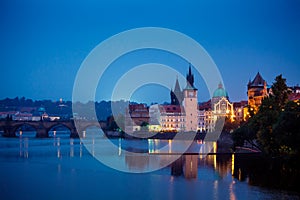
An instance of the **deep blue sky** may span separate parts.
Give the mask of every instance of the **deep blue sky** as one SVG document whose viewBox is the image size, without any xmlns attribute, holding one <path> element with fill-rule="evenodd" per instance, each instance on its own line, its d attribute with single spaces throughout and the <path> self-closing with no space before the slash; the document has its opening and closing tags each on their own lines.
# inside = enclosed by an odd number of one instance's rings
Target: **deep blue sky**
<svg viewBox="0 0 300 200">
<path fill-rule="evenodd" d="M 143 1 L 72 1 L 53 0 L 49 1 L 31 0 L 24 1 L 8 0 L 1 0 L 0 5 L 0 56 L 1 60 L 0 71 L 1 77 L 0 98 L 22 96 L 35 99 L 48 99 L 57 100 L 61 98 L 71 100 L 73 83 L 81 63 L 91 50 L 102 41 L 115 34 L 132 28 L 152 26 L 170 28 L 181 32 L 193 38 L 205 48 L 217 65 L 221 73 L 231 100 L 235 101 L 246 99 L 246 86 L 249 79 L 254 77 L 259 70 L 268 83 L 272 83 L 276 75 L 281 74 L 287 79 L 289 85 L 300 83 L 300 0 L 240 1 L 163 1 L 159 0 Z M 153 87 L 146 87 L 137 92 L 134 100 L 149 102 L 154 101 L 158 102 L 169 101 L 167 89 L 159 90 L 162 94 L 150 97 Z M 199 101 L 208 100 L 207 91 L 201 90 L 202 84 L 200 78 L 196 77 L 196 82 L 199 88 Z M 177 59 L 166 56 L 160 61 L 172 65 L 172 59 L 178 65 Z M 187 67 L 183 61 L 180 70 L 185 73 Z M 98 95 L 96 100 L 106 99 L 107 95 Z M 111 70 L 109 75 L 113 76 L 115 70 Z M 127 63 L 116 62 L 123 66 Z M 101 91 L 105 93 L 105 88 Z"/>
</svg>

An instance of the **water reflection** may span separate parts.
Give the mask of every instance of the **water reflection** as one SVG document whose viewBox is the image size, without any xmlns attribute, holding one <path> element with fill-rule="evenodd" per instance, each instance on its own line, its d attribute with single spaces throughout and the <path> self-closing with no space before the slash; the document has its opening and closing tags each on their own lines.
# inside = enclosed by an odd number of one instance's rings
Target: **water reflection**
<svg viewBox="0 0 300 200">
<path fill-rule="evenodd" d="M 114 152 L 106 151 L 100 155 L 107 155 L 106 158 L 122 164 L 124 168 L 130 171 L 139 172 L 147 171 L 154 166 L 159 166 L 163 167 L 161 170 L 139 176 L 132 176 L 141 180 L 134 183 L 143 184 L 146 177 L 149 183 L 154 180 L 162 184 L 157 186 L 146 184 L 145 188 L 155 189 L 169 185 L 167 189 L 180 196 L 178 188 L 189 187 L 189 191 L 193 191 L 193 187 L 205 194 L 207 189 L 212 198 L 218 199 L 222 198 L 235 200 L 243 198 L 243 193 L 251 191 L 256 188 L 251 197 L 255 198 L 258 194 L 269 198 L 274 191 L 268 192 L 258 190 L 257 187 L 249 187 L 248 184 L 255 185 L 264 185 L 266 182 L 280 185 L 284 184 L 288 185 L 294 182 L 297 177 L 295 171 L 289 172 L 290 168 L 286 164 L 284 170 L 280 165 L 274 164 L 270 168 L 270 162 L 257 155 L 231 154 L 215 154 L 205 155 L 209 148 L 201 141 L 195 141 L 189 151 L 193 151 L 198 153 L 177 156 L 175 146 L 179 144 L 169 140 L 134 140 L 114 139 L 110 141 L 117 147 Z M 127 178 L 129 174 L 116 173 L 112 170 L 107 170 L 102 164 L 97 165 L 95 160 L 85 148 L 85 146 L 80 139 L 54 137 L 46 139 L 26 138 L 23 133 L 22 137 L 16 138 L 6 138 L 0 137 L 0 156 L 2 169 L 15 169 L 14 173 L 33 168 L 28 174 L 34 176 L 37 170 L 41 170 L 41 164 L 45 164 L 43 170 L 46 170 L 47 174 L 53 174 L 53 169 L 57 175 L 57 179 L 60 181 L 67 176 L 70 180 L 81 182 L 88 173 L 91 180 L 98 172 L 98 176 L 93 180 L 96 184 L 104 177 L 105 181 L 121 176 L 122 180 Z M 90 138 L 87 143 L 94 149 L 94 155 L 98 155 L 100 150 L 106 149 L 102 139 Z M 210 152 L 217 152 L 217 144 L 211 143 L 212 148 Z M 1 180 L 6 170 L 2 170 Z M 285 179 L 282 179 L 282 174 L 287 175 Z M 134 154 L 134 150 L 140 153 L 138 155 Z M 174 162 L 168 164 L 169 160 L 174 160 Z M 288 173 L 292 173 L 295 177 L 288 175 Z M 89 170 L 80 170 L 84 167 Z M 22 162 L 25 158 L 27 162 Z M 14 181 L 8 178 L 6 180 Z M 44 178 L 52 179 L 48 177 Z"/>
<path fill-rule="evenodd" d="M 240 181 L 244 181 L 251 185 L 256 185 L 274 188 L 277 188 L 293 190 L 298 190 L 298 184 L 300 176 L 299 162 L 295 159 L 296 160 L 285 160 L 281 158 L 267 158 L 262 155 L 258 154 L 251 154 L 247 155 L 237 154 L 234 157 L 234 161 L 233 176 Z"/>
<path fill-rule="evenodd" d="M 170 167 L 170 174 L 176 176 L 183 176 L 186 178 L 198 178 L 198 168 L 205 168 L 209 167 L 214 169 L 220 177 L 224 177 L 228 174 L 232 174 L 240 180 L 242 181 L 246 179 L 246 174 L 240 166 L 235 167 L 235 155 L 231 154 L 223 155 L 212 154 L 214 155 L 206 155 L 207 152 L 213 153 L 217 152 L 217 148 L 216 143 L 207 143 L 207 145 L 203 142 L 194 142 L 188 150 L 188 154 L 182 156 L 175 154 L 182 150 L 179 141 L 165 140 L 133 140 L 115 139 L 111 142 L 118 147 L 115 152 L 109 152 L 107 158 L 111 160 L 117 160 L 125 169 L 140 172 L 146 171 L 157 166 L 162 167 Z M 70 158 L 77 157 L 82 157 L 85 148 L 81 140 L 72 138 L 66 139 L 65 138 L 55 137 L 50 140 L 46 140 L 30 139 L 26 137 L 19 137 L 19 157 L 28 158 L 30 153 L 34 154 L 38 154 L 38 148 L 35 152 L 34 147 L 41 145 L 47 145 L 48 142 L 52 140 L 52 148 L 56 153 L 56 158 L 61 159 L 65 156 Z M 99 155 L 104 155 L 108 152 L 106 148 L 101 141 L 96 138 L 90 138 L 88 144 L 92 149 L 91 154 L 94 156 Z M 183 146 L 186 145 L 186 141 L 182 141 Z M 51 148 L 49 150 L 51 153 Z"/>
<path fill-rule="evenodd" d="M 29 157 L 28 148 L 29 144 L 28 146 L 28 138 L 25 138 L 19 137 L 19 156 L 22 157 L 27 158 Z"/>
<path fill-rule="evenodd" d="M 0 144 L 4 148 L 8 148 L 12 150 L 7 152 L 5 156 L 9 156 L 11 151 L 16 147 L 18 148 L 18 157 L 28 159 L 30 155 L 37 156 L 42 155 L 51 157 L 51 153 L 55 152 L 55 157 L 60 159 L 64 156 L 69 157 L 82 157 L 84 148 L 83 147 L 83 143 L 78 139 L 68 138 L 62 137 L 55 137 L 47 139 L 41 139 L 33 137 L 29 137 L 24 135 L 18 136 L 18 140 L 14 140 L 14 143 L 8 145 L 4 143 Z M 32 133 L 28 134 L 32 136 Z M 45 151 L 45 147 L 47 147 L 46 149 Z"/>
<path fill-rule="evenodd" d="M 182 155 L 181 157 L 171 164 L 171 175 L 178 176 L 184 175 L 184 177 L 189 179 L 192 178 L 197 178 L 198 174 L 198 170 L 202 168 L 212 168 L 217 173 L 218 177 L 223 178 L 227 176 L 232 173 L 231 172 L 232 168 L 234 168 L 234 162 L 232 162 L 232 159 L 234 159 L 234 155 L 215 155 L 217 154 L 212 155 L 208 155 L 204 158 L 201 158 L 197 155 L 190 155 L 186 154 L 188 155 Z"/>
</svg>

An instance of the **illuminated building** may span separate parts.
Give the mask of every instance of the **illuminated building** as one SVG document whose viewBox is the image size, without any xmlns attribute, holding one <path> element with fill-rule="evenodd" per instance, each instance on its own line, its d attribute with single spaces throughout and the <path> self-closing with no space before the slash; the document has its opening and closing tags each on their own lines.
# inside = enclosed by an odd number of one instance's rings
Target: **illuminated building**
<svg viewBox="0 0 300 200">
<path fill-rule="evenodd" d="M 234 108 L 232 103 L 229 100 L 228 94 L 221 83 L 220 83 L 215 91 L 214 91 L 212 99 L 207 102 L 198 105 L 198 91 L 194 85 L 194 76 L 191 71 L 191 67 L 190 65 L 186 79 L 186 85 L 182 91 L 177 78 L 175 84 L 174 90 L 171 89 L 170 96 L 171 101 L 170 105 L 151 105 L 148 109 L 142 104 L 138 106 L 134 105 L 130 106 L 125 117 L 126 126 L 125 130 L 131 132 L 140 130 L 141 123 L 144 121 L 148 122 L 148 130 L 156 132 L 160 131 L 163 132 L 175 131 L 176 132 L 182 131 L 186 132 L 190 131 L 211 132 L 214 130 L 216 121 L 220 117 L 227 117 L 233 121 L 235 116 Z M 149 115 L 147 117 L 147 111 Z"/>
<path fill-rule="evenodd" d="M 300 101 L 300 86 L 297 84 L 296 86 L 290 87 L 289 88 L 290 92 L 288 96 L 289 101 L 293 101 L 295 102 Z"/>
<path fill-rule="evenodd" d="M 239 102 L 234 102 L 233 104 L 234 110 L 235 120 L 239 122 L 243 121 L 247 121 L 246 120 L 248 116 L 248 101 L 241 101 Z"/>
<path fill-rule="evenodd" d="M 248 99 L 248 104 L 252 109 L 253 107 L 255 114 L 258 110 L 258 109 L 262 102 L 263 98 L 264 98 L 269 95 L 268 94 L 267 82 L 263 79 L 259 72 L 258 72 L 253 81 L 250 81 L 249 79 L 248 88 L 248 93 L 247 91 Z"/>
<path fill-rule="evenodd" d="M 235 117 L 235 114 L 233 105 L 234 104 L 229 101 L 229 97 L 227 91 L 224 89 L 222 84 L 221 83 L 217 86 L 219 87 L 214 91 L 212 99 L 206 102 L 202 103 L 200 103 L 198 109 L 199 109 L 198 116 L 198 129 L 201 133 L 203 131 L 207 132 L 211 132 L 214 130 L 216 121 L 219 117 L 226 117 L 232 120 L 233 121 Z"/>
<path fill-rule="evenodd" d="M 194 77 L 192 73 L 191 72 L 191 65 L 189 68 L 189 72 L 186 78 L 187 82 L 185 89 L 183 91 L 183 104 L 185 111 L 185 131 L 197 131 L 198 127 L 198 103 L 197 90 L 194 86 Z"/>
<path fill-rule="evenodd" d="M 189 70 L 186 79 L 186 87 L 181 91 L 179 83 L 177 78 L 176 81 L 174 91 L 172 89 L 170 93 L 171 99 L 171 105 L 154 105 L 150 106 L 149 110 L 150 116 L 150 122 L 153 118 L 155 122 L 156 121 L 160 121 L 159 122 L 161 126 L 161 131 L 198 131 L 198 123 L 197 94 L 197 90 L 194 86 L 194 76 L 191 71 L 191 66 L 189 66 Z"/>
<path fill-rule="evenodd" d="M 233 105 L 229 100 L 228 94 L 226 90 L 224 89 L 222 84 L 221 83 L 217 86 L 219 87 L 214 91 L 212 99 L 212 107 L 213 115 L 215 120 L 220 117 L 227 117 L 231 119 L 232 122 L 234 119 L 234 114 Z"/>
<path fill-rule="evenodd" d="M 159 131 L 167 131 L 165 132 L 172 131 L 180 131 L 185 129 L 185 114 L 184 109 L 182 106 L 174 105 L 153 105 L 149 107 L 150 122 L 157 122 L 160 124 L 161 130 Z"/>
</svg>

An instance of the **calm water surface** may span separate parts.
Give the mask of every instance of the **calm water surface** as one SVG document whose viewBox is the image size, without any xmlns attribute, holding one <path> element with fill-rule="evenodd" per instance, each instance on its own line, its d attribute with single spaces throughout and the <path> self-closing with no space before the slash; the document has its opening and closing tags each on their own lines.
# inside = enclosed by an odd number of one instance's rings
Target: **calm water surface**
<svg viewBox="0 0 300 200">
<path fill-rule="evenodd" d="M 112 139 L 112 143 L 117 147 L 114 151 L 101 154 L 108 160 L 117 161 L 123 171 L 129 170 L 135 173 L 120 172 L 101 163 L 95 157 L 103 147 L 98 148 L 104 139 L 90 140 L 86 143 L 91 152 L 91 154 L 79 139 L 71 139 L 65 134 L 57 134 L 54 138 L 40 139 L 25 134 L 17 138 L 5 138 L 0 136 L 0 199 L 120 199 L 232 199 L 300 199 L 296 193 L 285 191 L 268 189 L 250 185 L 247 179 L 234 178 L 232 175 L 235 169 L 235 155 L 189 155 L 181 157 L 171 165 L 166 164 L 173 157 L 164 153 L 176 153 L 179 145 L 172 144 L 172 141 L 146 140 L 134 140 Z M 193 143 L 189 151 L 201 153 L 202 142 L 198 141 Z M 163 166 L 158 170 L 146 173 L 137 173 L 150 170 L 158 166 Z M 134 156 L 129 152 L 138 152 L 141 156 Z M 216 147 L 212 144 L 212 151 Z M 155 156 L 162 153 L 163 155 Z"/>
</svg>

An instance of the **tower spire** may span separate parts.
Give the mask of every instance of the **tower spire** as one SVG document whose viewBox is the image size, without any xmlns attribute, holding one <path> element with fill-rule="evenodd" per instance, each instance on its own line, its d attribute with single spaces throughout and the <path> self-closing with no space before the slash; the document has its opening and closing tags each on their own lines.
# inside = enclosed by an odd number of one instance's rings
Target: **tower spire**
<svg viewBox="0 0 300 200">
<path fill-rule="evenodd" d="M 189 63 L 189 69 L 188 73 L 186 77 L 187 82 L 187 86 L 190 87 L 194 88 L 194 76 L 191 71 L 191 63 Z"/>
<path fill-rule="evenodd" d="M 178 75 L 176 78 L 175 86 L 174 90 L 171 90 L 171 104 L 174 105 L 181 105 L 183 98 L 183 96 L 180 86 L 178 79 Z"/>
</svg>

